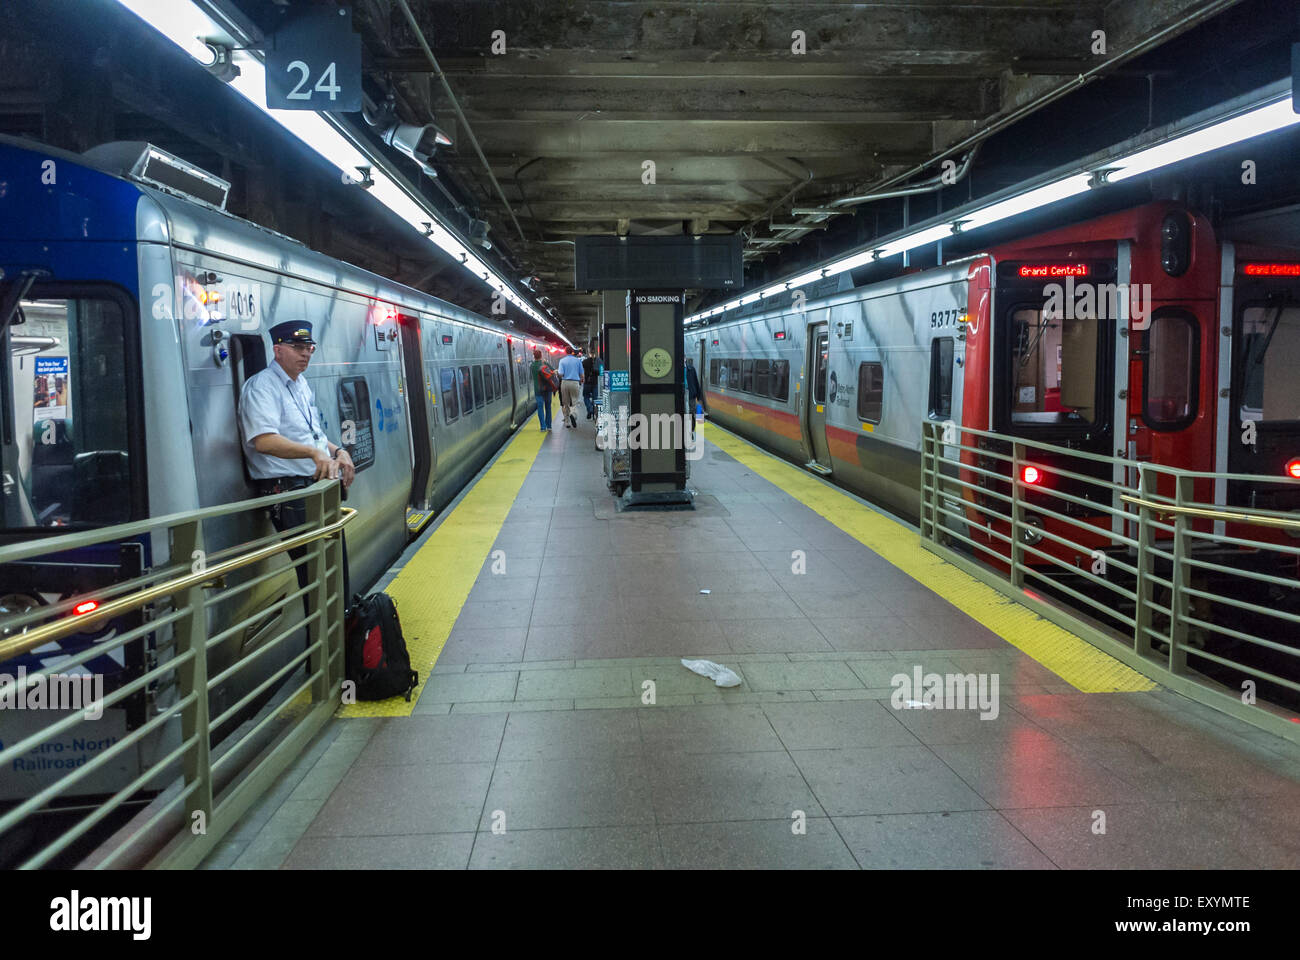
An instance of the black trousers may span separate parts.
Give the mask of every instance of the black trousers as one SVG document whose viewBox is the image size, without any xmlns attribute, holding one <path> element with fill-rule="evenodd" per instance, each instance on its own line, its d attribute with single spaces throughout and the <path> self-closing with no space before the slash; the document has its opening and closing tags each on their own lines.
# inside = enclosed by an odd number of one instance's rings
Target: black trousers
<svg viewBox="0 0 1300 960">
<path fill-rule="evenodd" d="M 268 511 L 273 526 L 279 533 L 307 522 L 306 500 L 291 500 L 271 507 Z M 260 495 L 264 496 L 304 488 L 315 482 L 311 477 L 282 477 L 256 481 Z M 308 553 L 305 545 L 288 550 L 291 561 L 295 562 L 295 573 L 300 589 L 305 588 L 308 581 L 307 564 L 299 562 Z M 347 552 L 345 535 L 340 534 L 342 572 L 345 607 L 351 603 Z"/>
</svg>

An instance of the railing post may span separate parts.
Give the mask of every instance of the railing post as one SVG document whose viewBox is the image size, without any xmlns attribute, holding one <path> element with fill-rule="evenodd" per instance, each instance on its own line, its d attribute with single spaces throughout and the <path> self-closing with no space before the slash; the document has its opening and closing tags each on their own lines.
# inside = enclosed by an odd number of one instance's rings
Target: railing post
<svg viewBox="0 0 1300 960">
<path fill-rule="evenodd" d="M 329 606 L 326 635 L 326 663 L 333 664 L 337 652 L 337 666 L 332 668 L 328 675 L 327 690 L 332 690 L 343 681 L 344 663 L 342 653 L 344 645 L 344 609 L 350 598 L 345 595 L 344 565 L 346 557 L 343 548 L 344 533 L 341 531 L 329 538 L 327 555 L 335 568 L 327 586 L 327 593 L 333 593 L 335 599 Z M 336 522 L 341 516 L 342 484 L 334 484 L 325 493 L 326 507 L 325 514 L 326 522 Z"/>
<path fill-rule="evenodd" d="M 1149 630 L 1152 622 L 1151 599 L 1153 584 L 1150 578 L 1154 573 L 1155 555 L 1152 550 L 1155 539 L 1155 529 L 1151 522 L 1151 508 L 1140 505 L 1138 512 L 1136 540 L 1138 544 L 1136 562 L 1137 571 L 1134 594 L 1135 606 L 1134 649 L 1140 656 L 1152 656 L 1152 640 Z M 1156 494 L 1158 474 L 1156 470 L 1139 468 L 1138 496 L 1145 502 L 1151 502 Z"/>
<path fill-rule="evenodd" d="M 1020 483 L 1021 465 L 1024 455 L 1023 446 L 1018 443 L 1013 443 L 1011 469 L 1012 502 L 1011 507 L 1011 556 L 1010 579 L 1012 586 L 1018 589 L 1023 589 L 1023 529 L 1021 519 L 1021 506 Z"/>
<path fill-rule="evenodd" d="M 328 615 L 326 565 L 326 540 L 321 539 L 314 541 L 307 563 L 307 576 L 309 588 L 306 594 L 308 643 L 311 653 L 308 659 L 309 669 L 312 675 L 312 702 L 323 702 L 328 696 L 329 686 L 328 665 Z M 323 492 L 317 491 L 306 499 L 306 513 L 310 530 L 318 531 L 325 523 L 325 508 Z"/>
<path fill-rule="evenodd" d="M 181 710 L 181 730 L 182 742 L 195 738 L 195 745 L 183 754 L 183 771 L 185 786 L 198 785 L 186 799 L 186 827 L 195 832 L 205 832 L 213 813 L 213 790 L 211 777 L 207 656 L 207 630 L 204 586 L 197 583 L 172 599 L 187 608 L 187 613 L 175 622 L 176 648 L 178 654 L 191 653 L 191 658 L 178 669 L 179 697 L 183 700 L 193 692 L 193 701 Z M 191 520 L 173 528 L 171 542 L 172 562 L 182 564 L 204 550 L 201 520 Z M 202 815 L 201 831 L 195 831 L 195 815 L 200 811 Z"/>
<path fill-rule="evenodd" d="M 1180 510 L 1175 515 L 1172 569 L 1170 573 L 1171 585 L 1171 607 L 1169 668 L 1172 673 L 1181 674 L 1186 672 L 1187 607 L 1188 599 L 1186 592 L 1189 568 L 1186 562 L 1190 544 L 1185 532 L 1189 521 L 1186 514 Z M 1180 508 L 1193 501 L 1193 479 L 1180 473 L 1176 475 L 1175 505 Z"/>
<path fill-rule="evenodd" d="M 920 515 L 921 521 L 921 533 L 923 539 L 936 540 L 934 506 L 934 488 L 935 482 L 934 443 L 932 427 L 928 421 L 922 421 L 922 482 Z"/>
</svg>

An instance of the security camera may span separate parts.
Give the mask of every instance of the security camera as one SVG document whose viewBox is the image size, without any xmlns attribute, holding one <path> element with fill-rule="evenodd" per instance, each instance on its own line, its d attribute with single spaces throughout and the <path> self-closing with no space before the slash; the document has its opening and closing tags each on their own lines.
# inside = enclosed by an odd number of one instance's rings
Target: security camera
<svg viewBox="0 0 1300 960">
<path fill-rule="evenodd" d="M 433 124 L 420 125 L 396 123 L 384 130 L 382 137 L 385 143 L 395 148 L 421 165 L 425 172 L 437 176 L 428 164 L 440 146 L 452 146 L 452 141 L 446 133 Z"/>
<path fill-rule="evenodd" d="M 487 221 L 474 219 L 470 221 L 467 233 L 470 242 L 480 246 L 486 250 L 490 250 L 492 245 L 487 236 L 490 226 Z"/>
</svg>

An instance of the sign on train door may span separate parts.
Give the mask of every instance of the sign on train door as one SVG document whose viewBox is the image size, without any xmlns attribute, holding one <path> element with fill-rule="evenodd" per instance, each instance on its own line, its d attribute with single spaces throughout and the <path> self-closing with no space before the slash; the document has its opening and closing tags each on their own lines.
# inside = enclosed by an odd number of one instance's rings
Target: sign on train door
<svg viewBox="0 0 1300 960">
<path fill-rule="evenodd" d="M 820 323 L 809 327 L 807 368 L 812 376 L 804 408 L 805 423 L 814 457 L 806 466 L 819 473 L 831 473 L 831 461 L 826 433 L 826 407 L 828 402 L 829 350 L 828 324 Z"/>
</svg>

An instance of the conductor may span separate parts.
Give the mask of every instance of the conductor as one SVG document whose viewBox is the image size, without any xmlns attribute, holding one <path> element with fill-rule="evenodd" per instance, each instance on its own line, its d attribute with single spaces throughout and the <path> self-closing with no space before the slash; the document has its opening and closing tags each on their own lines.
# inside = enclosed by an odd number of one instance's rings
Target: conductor
<svg viewBox="0 0 1300 960">
<path fill-rule="evenodd" d="M 246 463 L 261 496 L 304 488 L 321 478 L 340 479 L 345 490 L 355 477 L 353 462 L 345 449 L 329 441 L 304 373 L 316 348 L 310 321 L 289 321 L 272 326 L 268 331 L 273 345 L 274 361 L 242 384 L 239 412 Z M 306 501 L 298 500 L 279 504 L 270 510 L 272 523 L 278 532 L 306 523 Z M 300 586 L 305 586 L 306 571 L 300 565 L 297 570 Z M 305 554 L 304 546 L 289 552 L 295 561 Z"/>
</svg>

